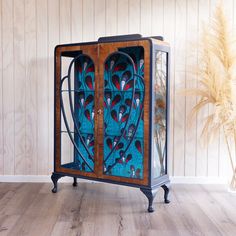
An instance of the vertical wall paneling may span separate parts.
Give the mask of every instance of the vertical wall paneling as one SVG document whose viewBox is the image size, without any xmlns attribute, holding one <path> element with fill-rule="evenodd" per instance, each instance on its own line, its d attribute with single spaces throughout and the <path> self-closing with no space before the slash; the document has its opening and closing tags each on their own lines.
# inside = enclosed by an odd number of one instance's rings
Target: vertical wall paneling
<svg viewBox="0 0 236 236">
<path fill-rule="evenodd" d="M 186 19 L 187 23 L 186 30 L 186 87 L 187 89 L 191 88 L 196 87 L 197 83 L 197 78 L 195 72 L 193 72 L 193 68 L 196 68 L 197 64 L 197 51 L 198 29 L 198 0 L 194 0 L 190 1 L 187 1 L 187 15 Z M 197 122 L 196 115 L 190 123 L 189 119 L 189 115 L 192 109 L 196 104 L 196 97 L 188 96 L 186 99 L 186 119 L 185 140 L 185 164 L 184 162 L 185 170 L 185 175 L 190 176 L 195 176 L 196 152 L 196 120 Z"/>
<path fill-rule="evenodd" d="M 25 132 L 26 144 L 26 154 L 25 152 L 26 163 L 25 170 L 27 174 L 37 174 L 37 124 L 38 126 L 37 120 L 37 116 L 38 112 L 37 107 L 37 61 L 36 54 L 37 56 L 36 49 L 37 51 L 36 45 L 37 41 L 36 36 L 36 0 L 25 0 L 25 75 L 26 83 L 25 88 L 26 104 L 26 124 L 25 128 L 26 128 Z"/>
<path fill-rule="evenodd" d="M 231 11 L 232 15 L 232 21 L 233 25 L 232 25 L 234 36 L 235 38 L 236 36 L 236 0 L 231 0 L 232 2 L 232 7 Z M 235 152 L 235 163 L 236 161 L 236 149 L 234 150 Z M 227 9 L 230 11 L 230 8 Z"/>
<path fill-rule="evenodd" d="M 51 0 L 49 1 L 48 2 L 48 17 L 49 15 L 48 22 L 48 89 L 49 87 L 48 93 L 49 115 L 48 119 L 50 120 L 48 121 L 49 127 L 49 155 L 49 168 L 48 173 L 52 172 L 53 168 L 53 144 L 54 144 L 53 140 L 54 134 L 53 136 L 54 120 L 54 67 L 54 49 L 57 44 L 59 44 L 60 33 L 59 30 L 60 29 L 59 24 L 60 9 L 59 6 L 59 0 Z"/>
<path fill-rule="evenodd" d="M 208 150 L 208 155 L 207 172 L 208 176 L 218 176 L 219 172 L 219 160 L 220 142 L 220 134 L 221 133 L 217 132 L 214 137 L 214 138 L 210 143 L 209 141 Z M 211 0 L 210 1 L 210 17 L 213 17 L 215 12 L 215 7 L 217 6 L 218 2 L 219 1 Z M 211 112 L 214 112 L 214 107 L 213 109 L 210 105 L 209 107 L 209 115 L 213 113 Z"/>
<path fill-rule="evenodd" d="M 71 0 L 60 0 L 60 43 L 62 44 L 71 43 Z"/>
<path fill-rule="evenodd" d="M 236 0 L 233 0 L 233 9 L 232 7 L 233 13 L 233 27 L 235 34 L 236 32 L 236 9 L 235 11 L 236 7 Z"/>
<path fill-rule="evenodd" d="M 226 146 L 226 144 L 224 140 L 222 140 L 222 136 L 223 134 L 221 132 L 220 137 L 221 135 L 220 146 L 219 166 L 219 171 L 221 176 L 227 176 L 228 174 L 228 179 L 231 180 L 232 174 L 233 174 L 228 153 L 226 150 L 221 151 L 221 149 L 225 148 Z M 229 21 L 229 29 L 230 33 L 233 33 L 236 38 L 236 23 L 235 19 L 236 15 L 236 9 L 235 0 L 228 0 L 224 5 L 225 10 L 227 18 Z M 230 146 L 235 148 L 232 148 L 232 155 L 235 162 L 233 163 L 236 163 L 236 152 L 235 154 L 236 149 L 234 142 L 235 141 L 231 139 L 231 143 Z M 222 167 L 224 167 L 224 168 L 222 171 Z M 226 175 L 224 174 L 225 172 L 226 174 Z"/>
<path fill-rule="evenodd" d="M 38 171 L 37 169 L 39 175 L 43 174 L 48 173 L 48 129 L 49 131 L 48 122 L 48 77 L 47 79 L 48 71 L 48 17 L 47 0 L 37 0 L 37 9 L 36 13 L 37 17 L 37 106 L 38 110 L 37 117 L 37 151 Z"/>
<path fill-rule="evenodd" d="M 72 39 L 71 40 L 73 43 L 80 42 L 83 40 L 83 21 L 82 23 L 83 15 L 83 1 L 81 0 L 72 0 L 71 3 L 71 32 L 72 30 L 71 35 Z M 56 11 L 54 10 L 52 9 L 52 11 Z"/>
<path fill-rule="evenodd" d="M 14 52 L 14 87 L 15 105 L 14 109 L 15 113 L 14 118 L 15 130 L 14 135 L 15 141 L 14 139 L 15 147 L 15 174 L 25 174 L 26 158 L 25 160 L 26 151 L 25 147 L 26 147 L 25 137 L 26 123 L 26 100 L 25 95 L 26 91 L 25 90 L 26 86 L 25 63 L 25 21 L 24 23 L 25 17 L 24 0 L 14 0 L 13 18 L 14 32 L 14 46 L 13 44 Z"/>
<path fill-rule="evenodd" d="M 232 8 L 232 13 L 233 23 L 232 21 L 233 25 L 232 28 L 233 26 L 233 32 L 236 38 L 236 0 L 233 0 L 232 5 L 233 5 Z M 235 163 L 236 161 L 236 146 L 235 148 Z"/>
<path fill-rule="evenodd" d="M 205 117 L 208 115 L 208 108 L 207 106 L 202 109 L 201 110 L 197 116 L 197 135 L 196 140 L 197 144 L 196 163 L 196 175 L 199 176 L 205 176 L 207 175 L 207 171 L 208 147 L 207 143 L 203 143 L 203 142 L 200 137 L 201 137 L 201 132 L 204 126 L 203 119 Z M 202 28 L 203 24 L 208 22 L 209 18 L 209 0 L 205 1 L 206 0 L 199 0 L 198 15 L 199 15 L 198 20 L 198 36 L 199 40 L 198 47 L 198 53 L 197 57 L 198 59 L 198 63 L 200 63 L 201 59 L 201 55 L 200 53 L 201 49 L 201 45 L 202 35 L 203 33 Z"/>
<path fill-rule="evenodd" d="M 186 71 L 185 73 L 186 65 L 186 10 L 187 8 L 186 1 L 176 0 L 176 17 L 175 21 L 176 33 L 176 38 L 174 48 L 175 46 L 175 54 L 179 57 L 175 59 L 175 82 L 174 101 L 175 99 L 174 108 L 174 129 L 175 127 L 174 136 L 174 175 L 181 176 L 185 174 L 185 169 L 184 165 L 185 161 L 185 152 L 184 154 L 185 146 L 185 129 L 186 121 L 185 123 L 186 117 L 186 100 L 184 96 L 178 92 L 185 87 Z"/>
<path fill-rule="evenodd" d="M 200 62 L 200 45 L 196 45 L 202 34 L 202 25 L 203 21 L 207 23 L 218 1 L 214 0 L 144 0 L 6 0 L 0 0 L 0 131 L 0 174 L 10 175 L 17 174 L 49 174 L 53 167 L 53 87 L 54 81 L 53 55 L 55 44 L 97 40 L 100 36 L 133 33 L 139 33 L 145 36 L 152 35 L 163 35 L 166 41 L 170 43 L 171 49 L 170 88 L 170 112 L 169 171 L 170 175 L 185 176 L 219 176 L 223 177 L 231 175 L 226 146 L 222 132 L 218 136 L 216 140 L 208 145 L 204 145 L 200 137 L 204 122 L 204 118 L 212 111 L 207 106 L 199 113 L 191 126 L 187 126 L 189 112 L 198 99 L 190 97 L 185 98 L 179 91 L 186 87 L 199 86 L 192 71 L 195 66 Z M 230 26 L 235 30 L 236 26 L 236 0 L 226 0 L 223 4 L 230 22 Z M 73 158 L 73 148 L 68 138 L 65 139 L 63 152 L 69 159 Z M 66 58 L 65 67 L 70 62 Z M 63 74 L 67 73 L 66 69 L 62 68 Z"/>
<path fill-rule="evenodd" d="M 3 158 L 3 135 L 4 137 L 3 130 L 3 76 L 2 72 L 3 66 L 2 59 L 2 49 L 3 51 L 2 44 L 2 0 L 0 0 L 0 13 L 1 11 L 0 18 L 0 173 L 2 176 L 3 172 L 4 165 Z"/>
<path fill-rule="evenodd" d="M 106 35 L 106 0 L 95 0 L 94 5 L 94 20 L 95 24 L 94 33 L 95 40 L 99 39 L 98 38 Z"/>
<path fill-rule="evenodd" d="M 106 0 L 95 0 L 94 5 L 94 11 L 95 15 L 94 16 L 94 20 L 95 24 L 94 33 L 95 40 L 99 39 L 98 38 L 106 35 Z"/>
<path fill-rule="evenodd" d="M 141 1 L 140 8 L 141 13 L 140 18 L 141 16 L 140 22 L 141 26 L 140 27 L 141 34 L 144 36 L 150 36 L 152 32 L 152 1 L 150 0 L 144 0 L 146 1 Z"/>
<path fill-rule="evenodd" d="M 164 12 L 164 0 L 152 0 L 152 11 L 151 15 L 152 29 L 152 35 L 163 35 L 163 30 L 164 30 L 163 26 Z"/>
<path fill-rule="evenodd" d="M 60 0 L 60 17 L 59 15 L 60 21 L 60 33 L 59 31 L 60 44 L 64 44 L 71 43 L 72 31 L 71 33 L 72 26 L 71 21 L 72 17 L 71 12 L 72 14 L 71 7 L 71 0 Z M 71 143 L 69 139 L 65 133 L 64 133 L 61 138 L 62 142 L 62 146 L 61 150 L 63 163 L 68 162 L 72 159 L 73 152 Z M 70 63 L 70 58 L 66 57 L 65 56 L 62 60 L 62 77 L 66 76 L 68 72 L 68 67 Z M 69 107 L 69 100 L 67 94 L 68 93 L 63 93 L 63 97 L 65 106 L 67 108 Z M 72 119 L 69 112 L 69 109 L 67 109 L 66 110 L 68 117 L 68 121 L 71 129 L 73 132 L 72 125 Z M 67 89 L 67 81 L 65 81 L 63 88 L 63 89 Z M 65 127 L 63 120 L 62 123 L 62 130 L 66 130 Z"/>
<path fill-rule="evenodd" d="M 232 175 L 232 168 L 231 168 L 229 155 L 225 138 L 223 130 L 221 130 L 220 133 L 220 141 L 219 158 L 219 176 L 222 177 L 231 177 Z M 235 152 L 234 152 L 233 148 L 232 148 L 232 150 L 233 156 Z M 231 148 L 234 145 L 233 142 Z M 228 141 L 230 141 L 229 139 Z"/>
<path fill-rule="evenodd" d="M 117 0 L 106 0 L 106 34 L 107 36 L 112 35 L 116 35 L 117 33 Z"/>
<path fill-rule="evenodd" d="M 232 12 L 233 20 L 232 18 L 233 22 L 233 29 L 235 26 L 236 22 L 236 18 L 234 10 L 236 9 L 234 9 L 235 7 L 236 1 L 234 0 L 232 0 L 233 7 L 232 8 Z"/>
<path fill-rule="evenodd" d="M 128 30 L 129 14 L 129 0 L 118 0 L 117 3 L 117 32 L 119 35 L 122 34 L 128 34 Z"/>
<path fill-rule="evenodd" d="M 221 130 L 220 134 L 220 138 L 219 157 L 219 176 L 223 177 L 227 176 L 229 180 L 229 178 L 232 176 L 232 169 L 230 164 L 230 160 L 226 143 L 223 130 Z M 226 1 L 224 5 L 224 9 L 226 13 L 227 18 L 229 22 L 229 29 L 230 33 L 235 32 L 234 19 L 234 6 L 234 0 L 228 0 L 230 1 Z M 236 149 L 232 148 L 232 156 L 235 157 L 235 150 Z M 234 140 L 228 140 L 231 141 L 230 146 L 233 147 L 234 147 L 234 143 L 232 141 Z"/>
<path fill-rule="evenodd" d="M 14 151 L 15 148 L 14 139 L 14 105 L 15 98 L 14 93 L 14 69 L 13 38 L 13 0 L 2 0 L 2 77 L 3 75 L 2 83 L 2 87 L 3 95 L 2 93 L 3 101 L 3 143 L 4 151 L 3 149 L 4 161 L 4 174 L 14 174 L 14 165 L 15 160 Z"/>
<path fill-rule="evenodd" d="M 175 66 L 175 14 L 176 10 L 175 12 L 176 1 L 175 0 L 171 0 L 167 3 L 165 0 L 163 3 L 163 15 L 164 13 L 163 22 L 163 35 L 165 39 L 170 45 L 171 49 L 170 66 L 170 77 L 169 81 L 170 85 L 170 114 L 169 135 L 169 145 L 168 149 L 169 153 L 169 161 L 168 166 L 170 175 L 173 175 L 174 167 L 174 151 L 173 153 L 174 148 L 173 144 L 174 138 L 173 140 L 174 134 L 174 115 L 173 117 L 174 111 L 174 90 L 175 72 L 174 74 Z"/>
<path fill-rule="evenodd" d="M 82 13 L 83 19 L 82 18 L 83 26 L 83 41 L 93 41 L 94 39 L 94 30 L 95 26 L 94 17 L 94 0 L 83 0 L 83 15 Z"/>
<path fill-rule="evenodd" d="M 135 33 L 140 32 L 140 10 L 141 12 L 140 5 L 141 4 L 140 1 L 142 0 L 129 0 L 129 29 L 129 33 Z"/>
</svg>

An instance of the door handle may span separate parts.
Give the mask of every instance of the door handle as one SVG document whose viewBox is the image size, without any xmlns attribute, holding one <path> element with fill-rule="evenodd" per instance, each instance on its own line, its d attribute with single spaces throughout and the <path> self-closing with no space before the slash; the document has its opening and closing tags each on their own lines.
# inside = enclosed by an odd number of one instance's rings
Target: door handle
<svg viewBox="0 0 236 236">
<path fill-rule="evenodd" d="M 102 110 L 100 109 L 98 109 L 97 114 L 100 114 L 98 115 L 102 114 Z"/>
</svg>

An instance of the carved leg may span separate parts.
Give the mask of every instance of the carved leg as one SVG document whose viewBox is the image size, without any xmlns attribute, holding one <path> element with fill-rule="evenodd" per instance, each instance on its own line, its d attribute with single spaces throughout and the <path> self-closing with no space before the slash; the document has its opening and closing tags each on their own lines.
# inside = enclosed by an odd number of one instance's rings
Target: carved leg
<svg viewBox="0 0 236 236">
<path fill-rule="evenodd" d="M 171 202 L 168 200 L 169 188 L 165 185 L 160 186 L 163 188 L 164 192 L 164 203 L 165 203 L 167 204 Z"/>
<path fill-rule="evenodd" d="M 148 199 L 148 211 L 149 213 L 154 212 L 153 206 L 152 206 L 154 198 L 155 198 L 157 191 L 157 189 L 153 189 L 149 188 L 151 189 L 144 188 L 140 188 L 140 189 Z"/>
<path fill-rule="evenodd" d="M 54 185 L 53 189 L 52 190 L 53 193 L 56 193 L 57 191 L 57 183 L 60 178 L 64 176 L 63 175 L 55 173 L 52 173 L 51 178 Z"/>
<path fill-rule="evenodd" d="M 76 177 L 72 178 L 74 179 L 73 186 L 76 187 L 77 185 L 77 178 Z"/>
</svg>

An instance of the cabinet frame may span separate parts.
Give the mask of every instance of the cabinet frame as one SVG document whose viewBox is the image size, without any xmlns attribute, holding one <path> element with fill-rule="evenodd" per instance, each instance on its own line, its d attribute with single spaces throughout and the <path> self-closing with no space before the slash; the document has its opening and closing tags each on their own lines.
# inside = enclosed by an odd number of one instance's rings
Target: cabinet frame
<svg viewBox="0 0 236 236">
<path fill-rule="evenodd" d="M 114 37 L 114 40 L 109 40 L 106 42 L 95 42 L 72 44 L 57 45 L 54 54 L 55 61 L 54 62 L 54 126 L 54 171 L 52 175 L 52 180 L 54 184 L 53 192 L 57 192 L 57 183 L 58 179 L 64 176 L 70 176 L 74 178 L 74 187 L 77 183 L 75 179 L 80 178 L 128 186 L 137 187 L 146 195 L 149 201 L 149 212 L 153 212 L 152 203 L 158 187 L 163 187 L 165 194 L 165 203 L 168 203 L 167 197 L 169 192 L 169 182 L 167 157 L 169 130 L 169 80 L 170 51 L 168 45 L 154 37 L 146 38 L 134 39 Z M 143 167 L 143 179 L 139 179 L 116 176 L 107 175 L 103 173 L 103 149 L 104 145 L 103 132 L 103 113 L 104 69 L 104 63 L 107 57 L 113 52 L 118 51 L 119 48 L 130 47 L 133 46 L 142 46 L 144 49 L 144 75 L 145 89 L 144 112 L 144 144 Z M 93 61 L 95 66 L 95 87 L 94 96 L 95 100 L 94 109 L 94 135 L 95 139 L 94 152 L 94 172 L 88 172 L 72 169 L 65 168 L 61 166 L 61 123 L 62 119 L 61 114 L 60 88 L 61 82 L 61 57 L 75 57 L 80 50 L 83 53 L 89 55 Z M 153 50 L 167 51 L 167 74 L 166 89 L 168 94 L 166 104 L 166 144 L 167 142 L 165 163 L 166 167 L 164 175 L 154 179 L 153 175 L 153 141 L 152 143 L 153 131 L 154 106 L 153 97 L 153 74 L 155 69 L 153 65 L 154 55 Z M 100 115 L 96 112 L 102 108 L 102 112 Z M 154 46 L 154 42 L 159 44 Z"/>
<path fill-rule="evenodd" d="M 72 174 L 81 177 L 85 177 L 96 178 L 93 180 L 111 181 L 126 183 L 130 185 L 134 184 L 140 186 L 149 186 L 149 177 L 148 175 L 150 167 L 150 163 L 148 163 L 150 152 L 150 121 L 149 114 L 151 101 L 150 94 L 150 80 L 151 76 L 150 63 L 151 58 L 150 56 L 151 52 L 150 48 L 151 44 L 149 40 L 139 40 L 137 41 L 117 42 L 112 42 L 90 45 L 79 44 L 74 46 L 72 44 L 59 46 L 55 50 L 55 67 L 56 71 L 55 78 L 55 117 L 54 138 L 55 142 L 54 147 L 54 172 L 59 173 Z M 104 67 L 104 62 L 111 52 L 118 51 L 119 48 L 127 47 L 131 47 L 133 46 L 142 46 L 144 49 L 144 62 L 145 66 L 144 71 L 145 91 L 144 110 L 144 152 L 143 159 L 144 163 L 143 170 L 143 179 L 135 179 L 117 176 L 112 176 L 103 174 L 103 139 L 103 111 Z M 61 167 L 61 114 L 60 93 L 61 71 L 61 56 L 67 56 L 70 52 L 82 51 L 85 54 L 89 55 L 93 61 L 99 63 L 95 63 L 95 114 L 94 118 L 95 126 L 94 132 L 95 142 L 95 150 L 94 161 L 95 165 L 94 172 L 87 172 L 71 169 Z M 102 115 L 97 114 L 98 109 L 102 109 Z"/>
</svg>

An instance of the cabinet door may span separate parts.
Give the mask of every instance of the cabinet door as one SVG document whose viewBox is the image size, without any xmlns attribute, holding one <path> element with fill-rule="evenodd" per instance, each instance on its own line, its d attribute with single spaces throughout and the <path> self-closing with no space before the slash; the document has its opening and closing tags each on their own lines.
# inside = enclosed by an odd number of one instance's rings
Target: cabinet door
<svg viewBox="0 0 236 236">
<path fill-rule="evenodd" d="M 56 154 L 60 151 L 60 155 L 55 156 L 57 162 L 56 166 L 58 171 L 63 172 L 94 177 L 96 176 L 95 171 L 96 164 L 94 139 L 95 135 L 95 100 L 95 88 L 97 76 L 96 75 L 97 46 L 88 45 L 86 46 L 67 46 L 60 48 L 60 61 L 57 69 L 60 73 L 60 76 L 56 77 L 57 83 L 61 85 L 56 92 L 56 107 L 60 104 L 61 111 L 56 111 L 56 124 L 59 123 L 58 119 L 61 113 L 60 126 L 56 129 L 56 133 L 60 132 L 61 145 L 59 150 L 56 150 Z M 65 71 L 63 75 L 63 56 L 66 58 Z M 57 144 L 59 142 L 56 138 Z"/>
<path fill-rule="evenodd" d="M 103 164 L 103 178 L 105 178 L 133 183 L 147 183 L 147 175 L 148 170 L 147 166 L 148 156 L 144 151 L 145 146 L 144 117 L 144 110 L 146 95 L 145 89 L 148 84 L 148 77 L 144 80 L 145 62 L 145 49 L 143 45 L 130 45 L 119 43 L 104 44 L 101 49 L 103 64 L 100 57 L 100 65 L 103 72 L 102 76 L 103 84 L 102 93 L 104 110 L 102 118 L 103 128 L 103 143 L 102 148 Z M 148 145 L 147 140 L 146 138 L 146 145 Z"/>
</svg>

